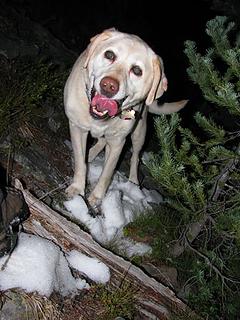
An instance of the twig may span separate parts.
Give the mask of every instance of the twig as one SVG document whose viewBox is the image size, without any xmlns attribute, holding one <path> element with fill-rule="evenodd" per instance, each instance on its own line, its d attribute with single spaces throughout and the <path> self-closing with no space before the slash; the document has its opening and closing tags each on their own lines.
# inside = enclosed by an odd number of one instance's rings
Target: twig
<svg viewBox="0 0 240 320">
<path fill-rule="evenodd" d="M 235 284 L 240 284 L 240 281 L 233 279 L 230 278 L 222 274 L 218 267 L 213 264 L 212 263 L 208 257 L 193 247 L 192 246 L 187 237 L 185 235 L 185 242 L 189 248 L 190 249 L 199 256 L 205 260 L 207 265 L 211 267 L 215 272 L 218 276 L 219 275 L 222 280 L 223 283 L 225 283 L 225 280 Z"/>
<path fill-rule="evenodd" d="M 233 159 L 228 162 L 228 163 L 223 169 L 217 178 L 214 184 L 210 198 L 210 200 L 205 209 L 205 212 L 202 218 L 198 221 L 190 224 L 185 232 L 185 236 L 187 235 L 190 242 L 191 243 L 195 240 L 201 231 L 207 220 L 209 219 L 210 215 L 209 210 L 211 205 L 212 205 L 211 201 L 212 202 L 216 203 L 225 185 L 225 184 L 229 177 L 229 173 L 234 170 L 235 170 L 237 165 L 240 161 L 237 159 Z M 172 256 L 176 257 L 180 256 L 184 251 L 186 246 L 184 239 L 182 244 L 180 240 L 175 244 L 172 251 Z M 237 150 L 238 153 L 240 150 L 240 145 Z"/>
<path fill-rule="evenodd" d="M 9 184 L 9 178 L 11 174 L 12 168 L 10 168 L 12 157 L 12 147 L 10 143 L 8 154 L 7 161 L 6 176 L 6 182 L 8 186 Z"/>
<path fill-rule="evenodd" d="M 38 201 L 42 200 L 43 199 L 47 196 L 48 196 L 56 191 L 57 191 L 61 189 L 68 183 L 70 182 L 68 181 L 66 181 L 64 182 L 57 187 L 49 191 L 43 195 L 39 198 L 38 197 Z"/>
<path fill-rule="evenodd" d="M 57 187 L 49 191 L 40 197 L 32 203 L 28 204 L 29 207 L 32 207 L 36 202 L 40 201 L 46 197 L 47 196 L 53 193 L 58 190 L 62 189 L 68 182 L 69 184 L 69 181 L 66 181 L 64 182 Z M 15 179 L 15 188 L 20 190 L 23 191 L 23 187 L 21 183 L 18 179 Z"/>
<path fill-rule="evenodd" d="M 234 159 L 233 159 L 229 161 L 229 162 L 223 169 L 219 176 L 217 178 L 213 187 L 212 196 L 211 194 L 210 200 L 215 201 L 213 202 L 217 201 L 218 198 L 223 188 L 224 185 L 225 187 L 225 184 L 229 177 L 229 173 L 235 169 L 239 161 L 240 160 Z"/>
</svg>

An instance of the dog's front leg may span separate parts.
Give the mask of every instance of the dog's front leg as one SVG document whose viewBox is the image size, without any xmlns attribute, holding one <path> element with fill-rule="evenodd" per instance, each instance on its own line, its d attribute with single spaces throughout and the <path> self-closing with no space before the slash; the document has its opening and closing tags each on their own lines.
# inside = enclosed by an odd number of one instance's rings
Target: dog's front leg
<svg viewBox="0 0 240 320">
<path fill-rule="evenodd" d="M 66 193 L 67 193 L 69 197 L 73 197 L 75 195 L 80 194 L 84 196 L 86 180 L 86 163 L 85 159 L 86 153 L 86 147 L 88 132 L 70 122 L 69 126 L 70 130 L 71 140 L 73 150 L 74 160 L 74 172 L 73 183 L 66 189 Z"/>
<path fill-rule="evenodd" d="M 106 159 L 105 160 L 104 167 L 98 182 L 94 189 L 91 193 L 88 199 L 89 203 L 91 206 L 95 206 L 99 200 L 102 200 L 110 183 L 115 169 L 120 155 L 123 147 L 125 143 L 125 139 L 121 140 L 122 141 L 115 139 L 117 140 L 108 140 L 107 143 L 106 147 L 107 151 L 105 155 Z"/>
</svg>

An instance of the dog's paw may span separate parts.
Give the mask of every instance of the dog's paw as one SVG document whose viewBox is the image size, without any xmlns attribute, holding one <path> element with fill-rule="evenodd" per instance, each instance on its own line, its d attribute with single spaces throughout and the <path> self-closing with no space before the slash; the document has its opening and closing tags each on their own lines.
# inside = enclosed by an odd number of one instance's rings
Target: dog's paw
<svg viewBox="0 0 240 320">
<path fill-rule="evenodd" d="M 72 183 L 69 187 L 67 187 L 65 191 L 68 197 L 71 198 L 77 195 L 82 195 L 83 197 L 84 193 L 81 187 L 76 183 Z"/>
<path fill-rule="evenodd" d="M 100 208 L 101 203 L 101 199 L 97 198 L 94 194 L 90 194 L 90 195 L 87 199 L 89 206 L 93 208 L 94 210 Z"/>
</svg>

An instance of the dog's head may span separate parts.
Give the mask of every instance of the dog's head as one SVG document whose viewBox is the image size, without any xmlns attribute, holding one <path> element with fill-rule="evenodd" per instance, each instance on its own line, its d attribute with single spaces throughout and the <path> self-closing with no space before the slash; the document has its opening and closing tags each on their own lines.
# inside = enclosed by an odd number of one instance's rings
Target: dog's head
<svg viewBox="0 0 240 320">
<path fill-rule="evenodd" d="M 109 29 L 91 39 L 90 43 L 84 54 L 85 56 L 85 67 L 88 75 L 87 86 L 87 94 L 90 101 L 90 114 L 96 119 L 107 119 L 113 117 L 143 101 L 149 106 L 155 99 L 160 97 L 167 88 L 167 80 L 163 68 L 163 63 L 160 57 L 156 55 L 148 45 L 137 36 L 119 32 L 114 29 Z"/>
</svg>

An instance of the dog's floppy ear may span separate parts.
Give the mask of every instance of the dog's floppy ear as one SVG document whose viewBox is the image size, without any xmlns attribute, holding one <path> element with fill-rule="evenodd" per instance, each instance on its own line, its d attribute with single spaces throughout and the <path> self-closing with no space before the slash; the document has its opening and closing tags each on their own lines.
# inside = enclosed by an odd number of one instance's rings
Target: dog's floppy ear
<svg viewBox="0 0 240 320">
<path fill-rule="evenodd" d="M 108 39 L 113 35 L 111 34 L 117 30 L 114 28 L 111 28 L 104 30 L 102 33 L 98 34 L 90 39 L 90 43 L 87 48 L 87 53 L 86 60 L 84 64 L 84 68 L 87 68 L 89 61 L 91 58 L 95 50 L 99 43 Z"/>
<path fill-rule="evenodd" d="M 152 86 L 148 94 L 146 101 L 146 105 L 149 105 L 153 103 L 153 101 L 161 97 L 163 93 L 167 90 L 168 82 L 164 72 L 164 67 L 162 59 L 160 57 L 156 56 L 153 60 L 153 79 Z"/>
</svg>

